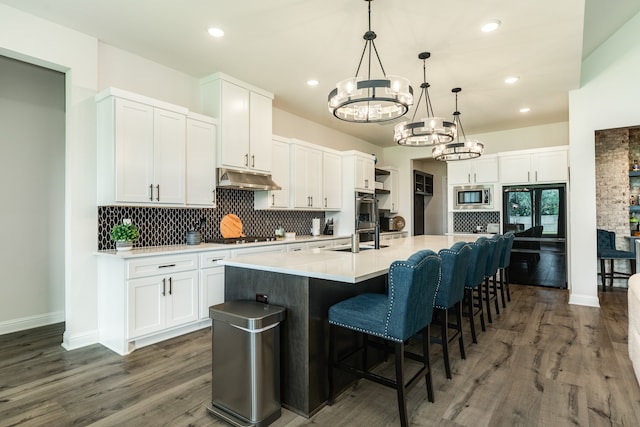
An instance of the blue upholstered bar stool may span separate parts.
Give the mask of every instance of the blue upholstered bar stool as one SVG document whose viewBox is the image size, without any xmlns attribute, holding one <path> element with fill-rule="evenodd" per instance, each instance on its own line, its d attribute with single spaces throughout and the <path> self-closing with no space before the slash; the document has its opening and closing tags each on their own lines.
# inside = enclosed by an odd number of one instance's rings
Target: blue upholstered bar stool
<svg viewBox="0 0 640 427">
<path fill-rule="evenodd" d="M 391 264 L 388 275 L 388 294 L 362 294 L 337 303 L 330 307 L 328 312 L 329 326 L 329 361 L 328 365 L 329 387 L 328 404 L 332 404 L 334 400 L 334 368 L 344 370 L 362 378 L 368 379 L 389 387 L 396 389 L 401 426 L 406 426 L 408 422 L 405 395 L 407 389 L 423 377 L 425 378 L 428 400 L 434 402 L 429 355 L 429 340 L 435 293 L 440 281 L 440 259 L 434 251 L 423 250 L 413 254 L 407 261 L 395 261 Z M 346 328 L 393 343 L 395 347 L 395 381 L 369 372 L 363 361 L 362 369 L 343 362 L 355 353 L 353 351 L 337 360 L 335 353 L 335 335 L 337 327 Z M 423 366 L 406 384 L 404 380 L 404 356 L 420 361 Z M 422 334 L 422 356 L 405 350 L 405 341 L 417 334 Z M 363 348 L 357 349 L 364 352 L 370 340 L 372 345 L 374 340 L 365 339 Z"/>
<path fill-rule="evenodd" d="M 614 232 L 601 229 L 597 229 L 597 257 L 600 262 L 600 271 L 602 283 L 602 290 L 606 293 L 606 280 L 608 277 L 612 288 L 614 279 L 626 278 L 636 273 L 636 261 L 634 252 L 620 250 L 616 249 L 616 236 Z M 620 272 L 614 270 L 614 260 L 630 260 L 631 274 Z M 610 273 L 606 272 L 606 260 L 610 260 Z"/>
<path fill-rule="evenodd" d="M 488 240 L 495 241 L 494 251 L 489 254 L 487 266 L 488 268 L 485 274 L 485 285 L 488 291 L 487 305 L 489 305 L 491 301 L 494 301 L 495 305 L 496 314 L 500 314 L 499 302 L 498 301 L 497 276 L 500 261 L 502 254 L 502 249 L 504 245 L 504 236 L 497 234 Z"/>
<path fill-rule="evenodd" d="M 489 244 L 489 254 L 487 257 L 487 264 L 484 271 L 484 295 L 485 309 L 487 313 L 487 320 L 489 323 L 493 323 L 493 318 L 491 315 L 491 302 L 492 300 L 496 302 L 496 313 L 500 314 L 497 300 L 495 290 L 492 290 L 489 281 L 496 273 L 498 270 L 498 263 L 504 240 L 501 235 L 499 238 L 495 238 L 488 239 L 485 237 L 481 237 L 476 241 L 482 241 L 486 240 Z"/>
<path fill-rule="evenodd" d="M 498 288 L 500 291 L 502 304 L 503 308 L 506 308 L 505 293 L 508 301 L 511 301 L 510 296 L 509 283 L 510 285 L 508 269 L 510 264 L 511 253 L 515 239 L 515 235 L 513 231 L 510 231 L 503 234 L 504 242 L 498 267 L 500 278 L 498 284 Z"/>
<path fill-rule="evenodd" d="M 464 297 L 464 290 L 471 251 L 471 247 L 464 242 L 458 242 L 448 249 L 440 250 L 438 254 L 441 259 L 441 280 L 435 296 L 435 312 L 441 328 L 440 338 L 432 338 L 432 342 L 440 343 L 442 346 L 446 375 L 448 379 L 452 379 L 449 357 L 449 343 L 457 337 L 462 360 L 466 358 L 464 347 L 462 329 L 462 301 Z M 449 309 L 455 309 L 456 324 L 449 324 Z M 456 330 L 453 335 L 449 336 L 449 329 Z"/>
<path fill-rule="evenodd" d="M 477 314 L 480 318 L 481 326 L 482 331 L 486 331 L 483 306 L 482 301 L 482 285 L 484 282 L 484 276 L 489 249 L 489 243 L 485 237 L 484 240 L 469 243 L 471 250 L 465 285 L 465 299 L 467 307 L 466 315 L 469 321 L 473 343 L 477 343 L 477 337 L 474 318 Z"/>
</svg>

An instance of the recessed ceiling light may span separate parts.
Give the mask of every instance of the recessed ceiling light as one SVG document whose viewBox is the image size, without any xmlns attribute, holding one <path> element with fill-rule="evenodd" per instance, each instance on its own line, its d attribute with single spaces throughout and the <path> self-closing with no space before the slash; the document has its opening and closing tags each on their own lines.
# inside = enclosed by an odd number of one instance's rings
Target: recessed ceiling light
<svg viewBox="0 0 640 427">
<path fill-rule="evenodd" d="M 519 79 L 519 77 L 515 76 L 511 76 L 504 79 L 505 83 L 509 84 L 513 84 L 517 82 Z"/>
<path fill-rule="evenodd" d="M 221 29 L 213 27 L 212 27 L 208 29 L 208 33 L 213 37 L 219 38 L 223 36 L 224 36 L 224 31 Z"/>
<path fill-rule="evenodd" d="M 307 85 L 312 86 L 317 86 L 319 83 L 319 81 L 314 79 L 311 79 L 307 81 Z"/>
<path fill-rule="evenodd" d="M 519 111 L 522 113 L 527 113 L 531 110 L 530 109 L 529 107 L 523 107 L 525 108 L 521 108 Z"/>
<path fill-rule="evenodd" d="M 481 31 L 484 32 L 491 32 L 495 30 L 501 25 L 501 21 L 497 19 L 493 19 L 488 21 L 481 26 Z"/>
</svg>

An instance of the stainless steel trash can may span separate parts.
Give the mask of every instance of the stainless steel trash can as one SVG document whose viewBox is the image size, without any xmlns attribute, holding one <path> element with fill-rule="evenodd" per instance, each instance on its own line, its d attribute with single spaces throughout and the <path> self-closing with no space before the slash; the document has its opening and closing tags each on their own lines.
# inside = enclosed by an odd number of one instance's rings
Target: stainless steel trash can
<svg viewBox="0 0 640 427">
<path fill-rule="evenodd" d="M 279 323 L 285 319 L 285 308 L 251 301 L 229 301 L 210 307 L 209 312 L 212 322 L 212 402 L 207 408 L 209 413 L 233 425 L 240 426 L 267 426 L 280 417 L 281 412 L 280 399 L 280 338 Z"/>
</svg>

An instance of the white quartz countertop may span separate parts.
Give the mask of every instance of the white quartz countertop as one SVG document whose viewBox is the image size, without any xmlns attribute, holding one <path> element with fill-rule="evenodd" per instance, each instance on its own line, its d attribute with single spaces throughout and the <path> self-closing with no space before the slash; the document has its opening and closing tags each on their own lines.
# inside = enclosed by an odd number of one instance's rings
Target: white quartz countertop
<svg viewBox="0 0 640 427">
<path fill-rule="evenodd" d="M 396 260 L 405 260 L 417 251 L 424 249 L 430 249 L 436 252 L 441 249 L 450 247 L 458 241 L 476 241 L 473 235 L 426 235 L 387 240 L 380 244 L 389 246 L 385 248 L 361 250 L 357 253 L 335 251 L 339 248 L 344 248 L 348 246 L 339 246 L 328 249 L 313 249 L 297 252 L 256 254 L 222 260 L 220 264 L 236 267 L 316 278 L 349 283 L 356 283 L 386 274 L 391 263 Z"/>
<path fill-rule="evenodd" d="M 342 239 L 350 236 L 324 235 L 319 236 L 299 235 L 294 239 L 283 239 L 274 241 L 236 244 L 204 243 L 197 245 L 173 245 L 135 248 L 128 251 L 122 251 L 110 250 L 96 251 L 95 254 L 101 256 L 113 256 L 123 258 L 136 258 L 149 256 L 181 254 L 195 252 L 202 252 L 216 250 L 229 250 L 253 247 L 300 243 L 305 243 L 317 241 Z"/>
</svg>

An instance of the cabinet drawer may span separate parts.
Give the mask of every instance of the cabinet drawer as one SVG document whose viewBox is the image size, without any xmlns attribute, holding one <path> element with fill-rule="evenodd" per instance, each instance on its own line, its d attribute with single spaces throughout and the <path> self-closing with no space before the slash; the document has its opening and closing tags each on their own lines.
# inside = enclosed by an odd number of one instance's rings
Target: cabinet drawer
<svg viewBox="0 0 640 427">
<path fill-rule="evenodd" d="M 152 257 L 127 261 L 127 270 L 126 274 L 128 279 L 151 276 L 161 274 L 169 274 L 184 271 L 193 270 L 198 268 L 198 256 L 195 254 L 191 255 L 180 255 L 172 256 Z"/>
<path fill-rule="evenodd" d="M 200 254 L 200 264 L 201 268 L 209 268 L 219 266 L 218 261 L 225 258 L 229 258 L 231 251 L 227 250 L 222 251 L 208 252 Z"/>
</svg>

